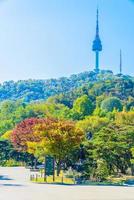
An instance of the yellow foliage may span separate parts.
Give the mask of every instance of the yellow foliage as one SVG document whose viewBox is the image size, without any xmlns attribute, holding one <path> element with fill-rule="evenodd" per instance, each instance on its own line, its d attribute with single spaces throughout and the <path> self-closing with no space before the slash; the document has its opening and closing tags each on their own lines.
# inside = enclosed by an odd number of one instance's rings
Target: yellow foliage
<svg viewBox="0 0 134 200">
<path fill-rule="evenodd" d="M 116 119 L 115 120 L 117 124 L 130 125 L 134 125 L 134 111 L 131 111 L 127 112 L 123 110 L 123 111 L 116 114 Z"/>
<path fill-rule="evenodd" d="M 10 135 L 11 137 L 12 131 L 10 130 L 6 132 L 1 136 L 1 138 L 6 140 L 10 140 Z"/>
</svg>

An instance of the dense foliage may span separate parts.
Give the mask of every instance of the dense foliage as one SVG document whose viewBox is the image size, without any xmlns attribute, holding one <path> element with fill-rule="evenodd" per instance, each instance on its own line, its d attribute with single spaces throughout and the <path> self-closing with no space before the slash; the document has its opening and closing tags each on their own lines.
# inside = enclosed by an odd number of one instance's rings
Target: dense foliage
<svg viewBox="0 0 134 200">
<path fill-rule="evenodd" d="M 34 161 L 35 159 L 33 155 L 26 152 L 26 153 L 16 151 L 11 143 L 7 140 L 1 139 L 0 142 L 0 164 L 3 166 L 9 166 L 7 165 L 11 166 L 13 163 L 13 166 L 16 166 L 22 164 L 24 165 L 24 163 L 28 165 L 34 166 L 32 165 L 34 165 Z"/>
<path fill-rule="evenodd" d="M 70 167 L 80 173 L 84 177 L 101 181 L 112 175 L 117 176 L 124 174 L 134 174 L 134 78 L 129 76 L 114 75 L 109 71 L 103 71 L 98 75 L 93 72 L 87 72 L 72 76 L 68 78 L 35 81 L 35 80 L 12 82 L 3 83 L 0 87 L 0 133 L 2 140 L 1 147 L 1 160 L 6 158 L 9 159 L 10 148 L 14 150 L 16 155 L 20 154 L 25 155 L 33 161 L 36 156 L 37 160 L 42 162 L 46 154 L 47 155 L 54 157 L 56 162 L 58 171 L 61 167 L 66 170 Z M 9 153 L 4 157 L 6 150 L 3 142 L 7 143 L 7 149 L 9 149 Z"/>
<path fill-rule="evenodd" d="M 69 78 L 63 77 L 58 79 L 38 80 L 21 80 L 16 82 L 12 81 L 7 81 L 2 84 L 0 84 L 0 103 L 1 101 L 10 100 L 14 100 L 23 99 L 25 103 L 26 102 L 29 102 L 39 100 L 45 100 L 51 96 L 62 94 L 66 94 L 70 93 L 70 97 L 72 96 L 73 99 L 80 95 L 80 93 L 84 94 L 88 92 L 89 88 L 90 90 L 90 95 L 100 96 L 101 95 L 105 93 L 105 95 L 110 94 L 113 96 L 117 96 L 119 98 L 123 99 L 129 96 L 133 96 L 134 82 L 134 78 L 133 78 L 129 76 L 116 76 L 110 71 L 100 71 L 102 72 L 98 75 L 93 72 L 86 72 L 75 75 L 70 76 Z M 75 88 L 77 90 L 78 88 L 78 92 L 75 92 Z"/>
<path fill-rule="evenodd" d="M 110 98 L 106 98 L 106 99 L 102 101 L 101 108 L 107 112 L 111 112 L 115 109 L 119 111 L 122 111 L 123 107 L 121 102 L 120 99 L 119 99 L 116 97 L 108 97 Z"/>
</svg>

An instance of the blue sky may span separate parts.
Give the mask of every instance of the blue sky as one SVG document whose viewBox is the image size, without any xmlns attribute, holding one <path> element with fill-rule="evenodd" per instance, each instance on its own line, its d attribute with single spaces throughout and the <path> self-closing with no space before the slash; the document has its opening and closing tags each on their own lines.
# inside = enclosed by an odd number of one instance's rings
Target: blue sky
<svg viewBox="0 0 134 200">
<path fill-rule="evenodd" d="M 68 76 L 74 73 L 91 70 L 94 68 L 94 54 L 92 51 L 92 44 L 95 34 L 96 8 L 98 3 L 100 12 L 100 34 L 103 46 L 103 51 L 101 54 L 101 69 L 111 69 L 114 73 L 118 73 L 119 65 L 119 50 L 122 49 L 123 55 L 123 72 L 126 74 L 134 75 L 134 4 L 132 0 L 1 0 L 0 3 L 0 82 L 7 80 L 30 79 L 28 78 L 39 79 L 52 78 L 64 76 Z"/>
</svg>

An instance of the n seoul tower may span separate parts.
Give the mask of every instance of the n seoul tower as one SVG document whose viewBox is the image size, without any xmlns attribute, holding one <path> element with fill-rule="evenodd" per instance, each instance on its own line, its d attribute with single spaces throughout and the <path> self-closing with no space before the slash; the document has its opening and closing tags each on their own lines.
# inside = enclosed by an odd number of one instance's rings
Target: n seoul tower
<svg viewBox="0 0 134 200">
<path fill-rule="evenodd" d="M 97 7 L 97 12 L 96 27 L 96 34 L 95 38 L 93 42 L 92 50 L 95 52 L 95 69 L 94 69 L 96 73 L 99 73 L 100 70 L 99 65 L 99 54 L 101 50 L 102 52 L 102 46 L 99 34 L 99 11 Z"/>
</svg>

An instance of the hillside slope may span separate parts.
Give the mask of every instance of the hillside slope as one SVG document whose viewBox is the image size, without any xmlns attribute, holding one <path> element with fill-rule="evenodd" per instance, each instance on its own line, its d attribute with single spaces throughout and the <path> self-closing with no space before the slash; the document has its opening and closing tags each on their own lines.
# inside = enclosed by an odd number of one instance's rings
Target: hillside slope
<svg viewBox="0 0 134 200">
<path fill-rule="evenodd" d="M 28 102 L 40 100 L 45 100 L 50 97 L 56 95 L 60 94 L 64 94 L 72 92 L 77 89 L 81 87 L 85 87 L 85 85 L 87 89 L 92 89 L 92 93 L 94 93 L 94 95 L 102 95 L 100 94 L 104 92 L 107 93 L 111 93 L 111 94 L 119 97 L 122 99 L 127 97 L 130 96 L 134 97 L 134 77 L 126 76 L 119 76 L 113 75 L 112 71 L 100 71 L 102 72 L 98 75 L 93 72 L 84 72 L 76 75 L 72 75 L 68 78 L 64 77 L 58 78 L 60 79 L 37 80 L 20 80 L 16 82 L 12 81 L 8 81 L 3 83 L 4 84 L 0 84 L 0 102 L 7 100 L 15 100 L 22 99 L 26 102 Z"/>
</svg>

